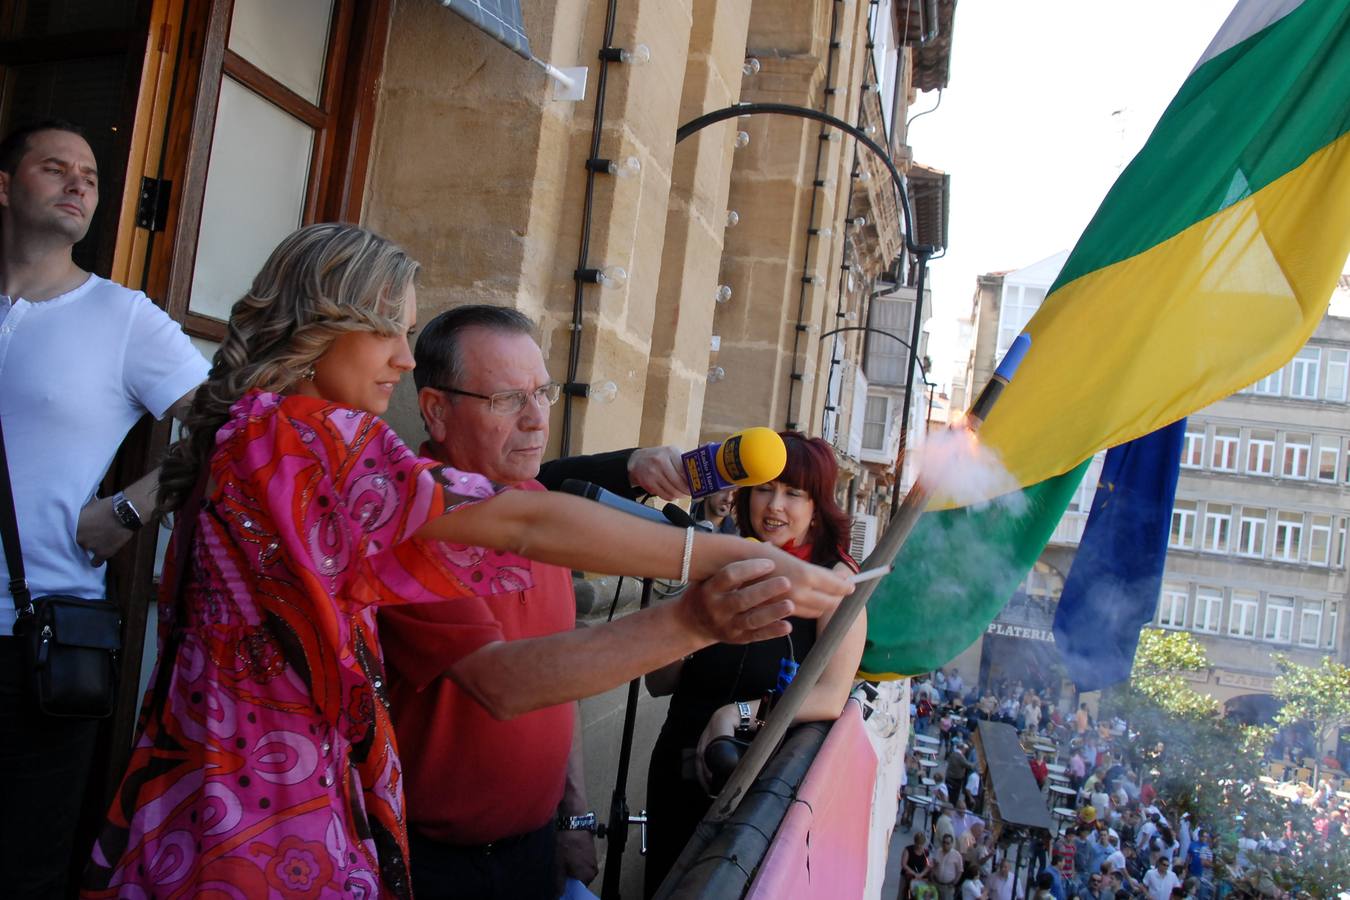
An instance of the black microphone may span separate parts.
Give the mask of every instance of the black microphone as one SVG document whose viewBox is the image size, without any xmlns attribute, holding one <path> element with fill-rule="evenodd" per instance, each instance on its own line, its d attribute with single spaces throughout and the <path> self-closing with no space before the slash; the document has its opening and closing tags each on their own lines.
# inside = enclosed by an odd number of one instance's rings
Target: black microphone
<svg viewBox="0 0 1350 900">
<path fill-rule="evenodd" d="M 565 479 L 558 488 L 563 492 L 593 500 L 612 509 L 643 518 L 653 522 L 665 525 L 674 524 L 662 511 L 635 502 L 604 489 L 592 483 L 576 479 Z"/>
<path fill-rule="evenodd" d="M 689 513 L 674 503 L 666 503 L 660 510 L 669 523 L 681 528 L 695 528 L 702 531 L 713 531 L 705 525 L 701 525 L 693 519 Z"/>
</svg>

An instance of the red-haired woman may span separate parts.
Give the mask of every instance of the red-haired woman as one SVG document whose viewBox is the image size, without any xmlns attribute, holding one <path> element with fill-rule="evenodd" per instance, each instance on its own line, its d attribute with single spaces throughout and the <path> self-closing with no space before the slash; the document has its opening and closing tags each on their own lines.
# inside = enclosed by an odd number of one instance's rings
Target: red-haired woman
<svg viewBox="0 0 1350 900">
<path fill-rule="evenodd" d="M 648 677 L 648 689 L 655 695 L 673 693 L 668 714 L 650 760 L 648 785 L 649 845 L 645 874 L 646 894 L 653 895 L 709 806 L 703 751 L 715 737 L 733 734 L 743 718 L 740 704 L 748 705 L 750 722 L 758 722 L 761 701 L 781 694 L 830 618 L 822 615 L 820 622 L 791 618 L 792 632 L 784 637 L 746 645 L 716 644 Z M 774 545 L 803 560 L 849 573 L 859 570 L 847 551 L 851 522 L 833 498 L 838 471 L 833 449 L 827 442 L 792 431 L 781 433 L 787 450 L 787 464 L 777 480 L 736 491 L 736 518 L 742 535 Z M 795 718 L 798 723 L 837 719 L 851 691 L 864 646 L 866 623 L 865 613 L 857 619 Z"/>
</svg>

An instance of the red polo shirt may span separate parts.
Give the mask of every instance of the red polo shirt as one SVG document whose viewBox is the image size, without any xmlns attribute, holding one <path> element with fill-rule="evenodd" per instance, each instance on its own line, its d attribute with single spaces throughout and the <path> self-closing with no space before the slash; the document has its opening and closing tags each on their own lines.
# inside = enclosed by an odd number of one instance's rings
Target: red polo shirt
<svg viewBox="0 0 1350 900">
<path fill-rule="evenodd" d="M 562 796 L 574 725 L 574 704 L 567 703 L 499 722 L 444 674 L 453 663 L 490 643 L 551 635 L 575 628 L 575 602 L 569 570 L 533 562 L 534 586 L 524 592 L 382 608 L 379 615 L 379 632 L 388 671 L 388 694 L 402 762 L 408 821 L 412 829 L 433 840 L 460 845 L 478 845 L 538 829 L 553 818 Z M 520 489 L 544 490 L 537 482 L 527 482 Z"/>
</svg>

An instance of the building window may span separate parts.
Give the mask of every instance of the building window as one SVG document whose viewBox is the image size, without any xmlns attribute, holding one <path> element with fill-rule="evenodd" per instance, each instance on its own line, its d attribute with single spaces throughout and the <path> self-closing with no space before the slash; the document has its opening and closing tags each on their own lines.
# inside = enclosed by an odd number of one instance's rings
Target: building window
<svg viewBox="0 0 1350 900">
<path fill-rule="evenodd" d="M 1194 544 L 1195 528 L 1197 512 L 1197 505 L 1195 501 L 1175 501 L 1169 541 L 1169 546 L 1179 548 L 1191 548 Z"/>
<path fill-rule="evenodd" d="M 1269 396 L 1278 396 L 1282 393 L 1283 369 L 1278 369 L 1258 381 L 1251 387 L 1254 394 Z"/>
<path fill-rule="evenodd" d="M 1296 356 L 1290 364 L 1290 397 L 1305 399 L 1318 399 L 1318 371 L 1320 364 L 1320 349 L 1312 347 L 1305 347 Z"/>
<path fill-rule="evenodd" d="M 1228 553 L 1229 548 L 1230 535 L 1233 510 L 1231 506 L 1218 504 L 1207 504 L 1205 514 L 1202 549 L 1212 552 Z"/>
<path fill-rule="evenodd" d="M 1281 472 L 1284 477 L 1304 479 L 1309 478 L 1309 465 L 1311 450 L 1311 435 L 1305 434 L 1290 433 L 1285 435 L 1282 467 Z"/>
<path fill-rule="evenodd" d="M 1205 434 L 1203 426 L 1193 427 L 1188 425 L 1184 438 L 1184 443 L 1181 462 L 1181 466 L 1189 468 L 1201 468 L 1203 464 L 1203 451 Z"/>
<path fill-rule="evenodd" d="M 1264 556 L 1265 546 L 1265 537 L 1267 521 L 1267 510 L 1258 508 L 1251 508 L 1243 507 L 1239 528 L 1237 553 L 1244 556 L 1259 557 Z"/>
<path fill-rule="evenodd" d="M 1318 647 L 1321 642 L 1321 629 L 1323 610 L 1321 601 L 1312 601 L 1304 600 L 1300 614 L 1298 643 L 1303 646 Z"/>
<path fill-rule="evenodd" d="M 1279 511 L 1277 516 L 1273 557 L 1282 561 L 1297 562 L 1301 545 L 1303 525 L 1303 514 L 1298 512 Z"/>
<path fill-rule="evenodd" d="M 907 299 L 878 298 L 873 301 L 870 326 L 880 330 L 885 334 L 867 333 L 867 362 L 865 373 L 870 384 L 905 385 L 909 358 L 908 344 L 912 336 L 913 301 Z"/>
<path fill-rule="evenodd" d="M 1275 432 L 1252 430 L 1248 442 L 1246 472 L 1252 475 L 1273 475 L 1274 471 L 1275 439 Z"/>
<path fill-rule="evenodd" d="M 1317 476 L 1318 480 L 1333 482 L 1337 480 L 1339 464 L 1339 444 L 1330 446 L 1320 446 L 1318 450 L 1318 461 Z"/>
<path fill-rule="evenodd" d="M 863 449 L 877 451 L 885 449 L 885 441 L 888 424 L 889 412 L 889 398 L 885 395 L 877 395 L 869 394 L 866 398 L 862 445 Z"/>
<path fill-rule="evenodd" d="M 1223 600 L 1223 591 L 1216 588 L 1198 587 L 1197 594 L 1194 623 L 1194 630 L 1211 633 L 1218 633 L 1221 627 Z"/>
<path fill-rule="evenodd" d="M 1211 465 L 1214 470 L 1221 471 L 1238 471 L 1238 466 L 1240 435 L 1239 429 L 1220 427 L 1215 430 L 1214 441 L 1211 456 Z"/>
<path fill-rule="evenodd" d="M 1188 593 L 1186 589 L 1172 586 L 1165 586 L 1159 604 L 1159 623 L 1162 627 L 1173 628 L 1185 628 L 1185 612 L 1188 601 Z"/>
<path fill-rule="evenodd" d="M 1330 561 L 1333 516 L 1321 514 L 1311 515 L 1309 551 L 1309 563 L 1316 565 L 1327 566 Z"/>
<path fill-rule="evenodd" d="M 1291 597 L 1268 597 L 1265 621 L 1264 640 L 1278 643 L 1290 643 L 1291 637 L 1293 614 L 1293 602 Z"/>
<path fill-rule="evenodd" d="M 1337 568 L 1343 568 L 1345 561 L 1347 521 L 1345 517 L 1340 517 L 1338 522 L 1332 545 L 1332 565 Z"/>
<path fill-rule="evenodd" d="M 1004 283 L 1003 300 L 1000 310 L 999 335 L 996 357 L 1001 359 L 1016 337 L 1024 331 L 1027 324 L 1039 308 L 1047 292 L 1042 288 Z"/>
<path fill-rule="evenodd" d="M 1326 349 L 1326 381 L 1323 395 L 1325 400 L 1343 402 L 1347 399 L 1347 372 L 1350 368 L 1350 351 L 1339 349 Z"/>
<path fill-rule="evenodd" d="M 1231 598 L 1230 609 L 1229 636 L 1250 639 L 1255 639 L 1258 607 L 1258 597 L 1253 594 L 1242 593 L 1234 591 Z"/>
<path fill-rule="evenodd" d="M 1328 620 L 1325 640 L 1323 646 L 1328 649 L 1334 648 L 1338 637 L 1337 633 L 1339 613 L 1337 602 L 1333 601 L 1328 604 Z"/>
</svg>

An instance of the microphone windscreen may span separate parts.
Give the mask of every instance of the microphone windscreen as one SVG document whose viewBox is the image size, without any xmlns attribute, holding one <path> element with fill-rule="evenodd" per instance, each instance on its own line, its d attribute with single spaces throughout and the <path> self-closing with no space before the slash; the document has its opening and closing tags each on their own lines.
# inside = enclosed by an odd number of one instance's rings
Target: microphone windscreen
<svg viewBox="0 0 1350 900">
<path fill-rule="evenodd" d="M 762 484 L 773 480 L 781 474 L 786 464 L 786 447 L 778 433 L 768 427 L 758 426 L 743 430 L 727 438 L 720 447 L 717 456 L 717 464 L 719 473 L 725 481 L 739 485 L 751 485 Z"/>
</svg>

